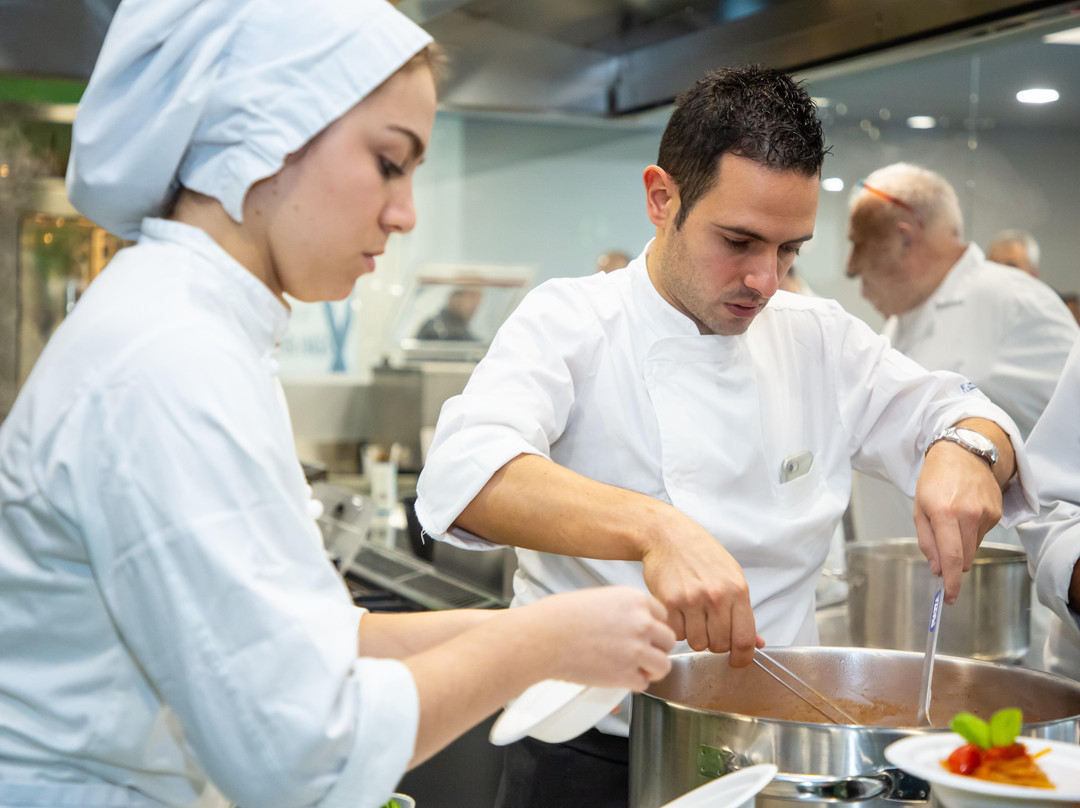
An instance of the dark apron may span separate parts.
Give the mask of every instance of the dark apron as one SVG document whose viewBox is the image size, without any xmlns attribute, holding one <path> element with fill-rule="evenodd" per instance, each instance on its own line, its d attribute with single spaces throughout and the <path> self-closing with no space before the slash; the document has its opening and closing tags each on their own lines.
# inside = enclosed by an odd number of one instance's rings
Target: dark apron
<svg viewBox="0 0 1080 808">
<path fill-rule="evenodd" d="M 591 808 L 627 808 L 629 803 L 629 747 L 627 738 L 606 734 L 594 729 L 564 744 L 548 744 L 528 737 L 506 747 L 503 771 L 494 808 L 566 808 L 579 805 Z"/>
</svg>

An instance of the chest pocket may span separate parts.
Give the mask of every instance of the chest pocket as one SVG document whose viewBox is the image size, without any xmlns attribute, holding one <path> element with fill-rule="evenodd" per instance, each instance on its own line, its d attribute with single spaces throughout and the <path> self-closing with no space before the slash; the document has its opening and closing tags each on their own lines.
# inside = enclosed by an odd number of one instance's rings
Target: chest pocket
<svg viewBox="0 0 1080 808">
<path fill-rule="evenodd" d="M 777 464 L 776 475 L 775 496 L 778 506 L 782 508 L 796 508 L 813 501 L 814 497 L 820 494 L 824 478 L 821 459 L 807 449 L 787 456 Z M 807 453 L 811 456 L 809 468 L 790 479 L 783 481 L 784 472 L 795 462 L 803 458 Z"/>
<path fill-rule="evenodd" d="M 767 357 L 756 363 L 755 381 L 758 391 L 763 429 L 762 438 L 768 482 L 774 503 L 780 510 L 796 516 L 823 492 L 830 459 L 827 455 L 827 429 L 824 424 L 828 407 L 824 400 L 816 401 L 808 398 L 824 393 L 821 379 L 808 377 L 819 372 L 820 363 L 790 350 L 775 350 Z"/>
</svg>

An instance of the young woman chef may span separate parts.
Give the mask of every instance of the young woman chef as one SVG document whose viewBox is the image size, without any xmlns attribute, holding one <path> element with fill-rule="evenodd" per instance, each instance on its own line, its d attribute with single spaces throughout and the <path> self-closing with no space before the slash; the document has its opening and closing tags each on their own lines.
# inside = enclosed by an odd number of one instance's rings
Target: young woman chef
<svg viewBox="0 0 1080 808">
<path fill-rule="evenodd" d="M 356 608 L 322 550 L 277 383 L 275 353 L 289 322 L 285 293 L 306 301 L 340 299 L 373 267 L 391 233 L 410 231 L 416 221 L 410 185 L 431 133 L 436 101 L 429 36 L 381 0 L 124 0 L 119 7 L 77 116 L 68 182 L 72 201 L 88 218 L 139 243 L 118 255 L 51 340 L 0 433 L 0 806 L 207 806 L 224 800 L 264 808 L 310 805 L 378 806 L 404 772 L 540 678 L 639 688 L 666 672 L 673 636 L 658 601 L 629 589 L 594 590 L 507 612 L 369 615 Z"/>
</svg>

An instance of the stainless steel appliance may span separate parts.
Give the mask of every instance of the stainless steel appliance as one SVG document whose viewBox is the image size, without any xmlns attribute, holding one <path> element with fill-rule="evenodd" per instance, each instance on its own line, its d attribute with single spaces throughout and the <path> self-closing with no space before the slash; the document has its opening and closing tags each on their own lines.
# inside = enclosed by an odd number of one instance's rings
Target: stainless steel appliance
<svg viewBox="0 0 1080 808">
<path fill-rule="evenodd" d="M 896 739 L 926 731 L 914 728 L 923 653 L 849 648 L 776 648 L 771 654 L 865 723 L 857 726 L 814 723 L 810 708 L 755 666 L 731 669 L 726 654 L 694 653 L 675 656 L 670 674 L 633 699 L 630 741 L 631 769 L 631 808 L 655 808 L 714 778 L 744 766 L 760 763 L 775 763 L 781 772 L 757 798 L 756 808 L 789 808 L 793 800 L 805 805 L 856 803 L 867 808 L 903 805 L 927 805 L 927 783 L 889 768 L 883 750 Z M 941 656 L 936 662 L 931 715 L 943 723 L 960 710 L 985 716 L 1002 707 L 1020 707 L 1025 713 L 1024 735 L 1080 742 L 1080 683 L 1050 674 L 982 661 Z"/>
<path fill-rule="evenodd" d="M 926 640 L 926 624 L 936 582 L 914 538 L 901 538 L 878 542 L 852 542 L 846 546 L 850 640 L 855 646 L 922 651 Z M 1023 549 L 1002 544 L 985 544 L 979 549 L 972 570 L 964 575 L 962 589 L 955 605 L 943 607 L 938 648 L 940 653 L 1001 662 L 1020 662 L 1030 646 L 1031 582 Z"/>
</svg>

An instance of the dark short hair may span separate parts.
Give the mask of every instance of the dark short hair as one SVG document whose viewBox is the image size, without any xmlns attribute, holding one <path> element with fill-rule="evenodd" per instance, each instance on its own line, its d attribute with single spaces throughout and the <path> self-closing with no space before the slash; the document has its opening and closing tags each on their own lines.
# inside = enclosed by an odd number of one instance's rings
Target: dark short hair
<svg viewBox="0 0 1080 808">
<path fill-rule="evenodd" d="M 794 171 L 808 177 L 819 175 L 827 149 L 813 101 L 803 87 L 781 71 L 759 65 L 748 65 L 712 71 L 676 99 L 675 109 L 661 139 L 657 164 L 672 176 L 680 190 L 681 208 L 674 223 L 679 228 L 693 206 L 716 182 L 719 158 L 729 152 L 747 158 L 773 169 Z"/>
</svg>

